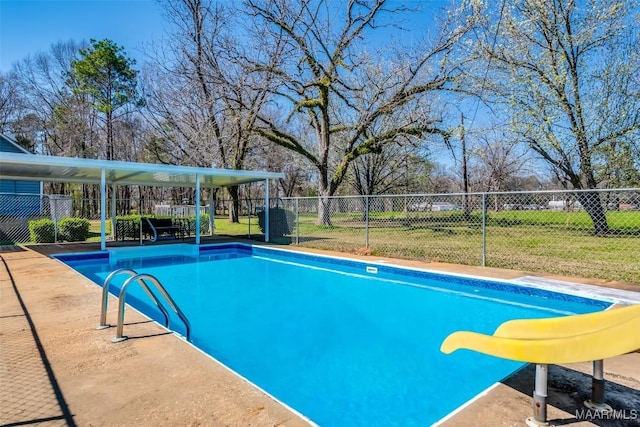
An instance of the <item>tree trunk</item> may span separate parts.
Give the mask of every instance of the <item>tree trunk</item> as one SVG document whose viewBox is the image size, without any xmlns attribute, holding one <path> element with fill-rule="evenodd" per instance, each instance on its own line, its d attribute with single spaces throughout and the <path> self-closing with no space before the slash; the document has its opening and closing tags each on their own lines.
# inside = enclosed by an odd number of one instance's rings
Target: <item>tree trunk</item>
<svg viewBox="0 0 640 427">
<path fill-rule="evenodd" d="M 114 160 L 113 134 L 112 112 L 107 112 L 106 117 L 106 129 L 107 137 L 106 146 L 107 144 L 106 151 L 106 156 L 107 160 Z"/>
<path fill-rule="evenodd" d="M 317 221 L 318 225 L 332 226 L 330 215 L 331 209 L 331 200 L 330 196 L 324 195 L 319 195 L 318 204 L 318 219 Z"/>
<path fill-rule="evenodd" d="M 229 221 L 233 223 L 238 223 L 239 221 L 240 202 L 239 193 L 239 186 L 229 186 L 228 190 L 231 200 L 231 205 L 229 209 Z"/>
<path fill-rule="evenodd" d="M 599 236 L 607 235 L 609 233 L 609 229 L 606 217 L 606 212 L 601 202 L 599 194 L 596 191 L 578 192 L 578 200 L 589 215 L 594 224 L 594 235 Z"/>
<path fill-rule="evenodd" d="M 331 207 L 331 198 L 332 192 L 329 186 L 327 168 L 321 168 L 318 183 L 318 213 L 317 224 L 329 226 L 332 225 L 330 217 Z"/>
<path fill-rule="evenodd" d="M 93 217 L 92 216 L 100 213 L 100 194 L 96 185 L 92 185 L 91 188 L 90 206 L 91 206 L 90 210 L 89 217 Z"/>
<path fill-rule="evenodd" d="M 461 112 L 461 132 L 462 164 L 463 186 L 464 197 L 463 198 L 463 212 L 464 220 L 468 222 L 471 220 L 471 208 L 469 204 L 469 199 L 468 195 L 469 191 L 468 166 L 467 160 L 466 145 L 464 122 L 464 116 Z"/>
<path fill-rule="evenodd" d="M 80 215 L 85 218 L 89 218 L 90 213 L 89 208 L 89 198 L 90 196 L 88 186 L 87 184 L 82 184 L 82 197 L 80 209 Z"/>
<path fill-rule="evenodd" d="M 119 215 L 125 215 L 129 212 L 131 205 L 131 190 L 130 186 L 120 186 L 123 188 L 120 190 L 121 196 L 119 200 L 117 200 L 118 211 Z"/>
</svg>

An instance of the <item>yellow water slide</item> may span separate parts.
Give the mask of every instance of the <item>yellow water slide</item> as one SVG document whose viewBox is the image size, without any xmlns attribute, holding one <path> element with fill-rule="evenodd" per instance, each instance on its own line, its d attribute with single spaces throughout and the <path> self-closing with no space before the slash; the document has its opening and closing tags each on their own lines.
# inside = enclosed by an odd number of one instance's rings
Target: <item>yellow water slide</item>
<svg viewBox="0 0 640 427">
<path fill-rule="evenodd" d="M 555 318 L 513 320 L 504 323 L 497 328 L 492 336 L 473 332 L 461 331 L 450 334 L 441 345 L 441 351 L 448 354 L 459 349 L 468 349 L 506 359 L 532 363 L 552 364 L 582 362 L 604 359 L 631 352 L 640 348 L 640 308 L 640 304 L 600 312 Z"/>
<path fill-rule="evenodd" d="M 555 364 L 593 361 L 592 398 L 584 403 L 589 409 L 601 412 L 609 412 L 613 409 L 604 402 L 604 394 L 603 359 L 629 353 L 640 349 L 640 304 L 593 313 L 562 317 L 538 319 L 523 319 L 508 321 L 500 325 L 492 335 L 463 331 L 454 332 L 445 339 L 441 346 L 441 351 L 448 354 L 460 349 L 467 349 L 502 358 L 536 364 L 536 373 L 533 410 L 534 414 L 525 421 L 527 426 L 548 426 L 546 409 L 548 364 Z"/>
</svg>

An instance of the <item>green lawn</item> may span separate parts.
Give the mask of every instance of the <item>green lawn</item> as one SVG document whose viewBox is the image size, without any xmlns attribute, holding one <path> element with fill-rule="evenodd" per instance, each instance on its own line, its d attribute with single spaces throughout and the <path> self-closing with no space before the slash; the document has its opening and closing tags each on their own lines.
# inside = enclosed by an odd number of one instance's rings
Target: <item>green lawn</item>
<svg viewBox="0 0 640 427">
<path fill-rule="evenodd" d="M 597 237 L 592 234 L 592 223 L 586 212 L 510 211 L 506 212 L 489 212 L 486 224 L 485 266 L 489 266 L 565 275 L 637 282 L 640 275 L 640 212 L 630 211 L 623 212 L 611 211 L 606 214 L 611 232 L 607 237 Z M 368 243 L 374 254 L 402 258 L 481 265 L 483 254 L 483 237 L 481 216 L 476 211 L 466 218 L 461 212 L 422 212 L 416 213 L 387 212 L 370 216 Z M 351 252 L 366 245 L 365 223 L 360 214 L 332 215 L 332 226 L 317 226 L 315 216 L 308 215 L 300 218 L 300 245 L 310 247 Z"/>
<path fill-rule="evenodd" d="M 597 237 L 592 234 L 592 223 L 586 212 L 509 211 L 487 213 L 485 262 L 487 266 L 572 276 L 619 280 L 633 283 L 640 281 L 640 211 L 611 211 L 606 214 L 611 234 L 605 237 Z M 368 227 L 368 245 L 376 255 L 419 260 L 448 262 L 481 266 L 483 255 L 483 239 L 481 214 L 473 211 L 468 218 L 460 212 L 383 212 L 370 215 Z M 300 246 L 349 252 L 353 252 L 367 245 L 366 225 L 361 213 L 332 214 L 332 226 L 318 226 L 315 215 L 299 216 L 299 230 L 292 230 L 291 237 L 294 246 L 298 235 Z M 227 218 L 219 217 L 215 221 L 216 234 L 244 237 L 262 235 L 257 217 L 242 217 L 239 223 L 230 223 Z M 99 240 L 99 221 L 92 221 L 90 240 Z"/>
</svg>

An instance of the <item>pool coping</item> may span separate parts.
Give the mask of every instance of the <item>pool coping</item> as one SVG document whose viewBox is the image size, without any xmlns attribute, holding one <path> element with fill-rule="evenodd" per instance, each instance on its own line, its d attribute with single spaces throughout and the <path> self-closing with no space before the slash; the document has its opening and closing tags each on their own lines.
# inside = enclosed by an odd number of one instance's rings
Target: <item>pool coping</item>
<svg viewBox="0 0 640 427">
<path fill-rule="evenodd" d="M 17 254 L 0 253 L 11 274 L 0 270 L 1 315 L 0 351 L 1 368 L 0 373 L 0 424 L 18 425 L 42 421 L 62 419 L 60 413 L 39 417 L 29 415 L 30 410 L 38 415 L 38 408 L 65 408 L 67 404 L 56 402 L 55 396 L 63 395 L 68 403 L 66 425 L 198 425 L 211 419 L 212 425 L 279 425 L 292 427 L 313 425 L 308 419 L 275 399 L 221 363 L 131 307 L 126 308 L 125 331 L 132 339 L 116 344 L 110 342 L 115 329 L 95 330 L 100 307 L 101 288 L 59 261 L 27 250 Z M 26 356 L 30 353 L 40 371 L 40 376 L 22 370 Z M 12 344 L 27 341 L 34 342 L 25 350 L 13 355 L 11 349 L 20 347 Z M 115 318 L 115 298 L 110 296 L 109 321 Z M 25 322 L 14 328 L 12 323 L 28 317 L 32 319 L 34 330 Z M 24 314 L 12 294 L 14 285 L 25 308 Z M 45 368 L 51 365 L 55 383 L 46 380 Z M 172 390 L 180 390 L 184 397 L 173 396 Z M 104 370 L 105 366 L 118 366 L 117 370 Z M 35 377 L 26 386 L 24 377 Z M 177 365 L 171 360 L 179 360 L 187 366 Z M 37 347 L 43 349 L 38 357 Z M 162 383 L 154 384 L 160 377 Z M 47 357 L 40 362 L 43 353 Z"/>
<path fill-rule="evenodd" d="M 464 406 L 454 411 L 453 418 L 457 420 L 460 416 L 464 416 L 464 413 L 467 413 L 467 418 L 469 411 L 478 412 L 477 403 L 474 398 L 474 401 L 469 401 L 463 405 Z M 504 384 L 497 383 L 491 386 L 491 391 L 489 392 L 486 390 L 480 393 L 480 396 L 478 396 L 478 399 L 482 399 L 485 394 L 494 394 L 497 389 L 505 388 Z M 449 266 L 437 265 L 438 269 L 428 268 L 429 267 L 435 267 L 432 265 L 426 264 L 427 268 L 421 267 L 415 267 L 421 270 L 425 270 L 429 271 L 440 272 L 448 268 L 452 268 Z M 325 251 L 308 251 L 304 250 L 300 252 L 306 252 L 313 253 L 325 256 L 331 256 L 344 257 L 346 254 L 333 253 L 335 254 L 329 254 Z M 512 280 L 513 278 L 524 277 L 528 277 L 527 275 L 523 275 L 516 272 L 508 271 L 506 275 L 512 277 L 509 279 L 499 279 L 502 280 Z M 453 273 L 459 275 L 470 277 L 487 279 L 487 275 L 477 275 L 473 274 L 469 275 L 465 273 Z M 371 257 L 367 257 L 359 260 L 363 262 L 368 264 L 373 262 Z M 90 307 L 89 309 L 91 312 L 90 318 L 95 315 L 95 311 L 98 307 Z M 379 263 L 380 261 L 384 265 L 388 260 L 375 260 L 374 263 Z M 308 425 L 309 419 L 303 420 L 299 419 L 297 420 L 303 422 L 304 425 Z M 445 419 L 443 419 L 438 422 L 444 422 L 443 426 L 448 424 L 446 423 L 452 421 Z M 293 422 L 292 426 L 293 425 L 297 425 L 294 421 L 285 421 L 286 425 L 289 425 Z M 493 422 L 485 424 L 476 422 L 473 424 L 480 425 L 485 425 L 494 424 Z M 526 406 L 526 412 L 529 416 L 530 409 L 528 403 Z M 460 266 L 453 266 L 457 270 L 466 269 Z M 455 421 L 453 425 L 460 425 L 459 421 Z M 178 338 L 177 342 L 186 342 L 183 340 Z M 632 360 L 635 365 L 637 358 Z M 281 248 L 274 248 L 278 250 L 284 250 Z M 402 266 L 404 267 L 415 268 L 410 266 Z M 98 288 L 95 288 L 96 292 L 98 292 Z M 112 302 L 111 307 L 115 306 Z M 484 271 L 486 272 L 491 273 L 491 271 Z M 569 283 L 577 283 L 575 282 L 566 282 Z M 356 259 L 358 257 L 350 257 Z M 543 278 L 540 280 L 548 280 Z M 632 359 L 635 355 L 631 355 Z M 496 278 L 493 276 L 492 280 Z M 96 286 L 92 284 L 93 288 Z M 96 323 L 92 321 L 91 324 Z M 277 426 L 281 424 L 276 423 Z M 550 280 L 556 280 L 554 279 L 547 279 Z M 266 425 L 272 425 L 270 424 L 263 424 Z M 6 254 L 0 254 L 4 256 Z M 88 279 L 84 279 L 82 276 L 82 279 L 86 280 Z M 586 369 L 588 372 L 588 366 Z M 96 424 L 100 426 L 100 423 Z M 256 425 L 262 425 L 261 423 Z M 180 343 L 176 345 L 181 345 Z M 168 423 L 164 425 L 169 425 Z M 229 368 L 223 367 L 227 369 Z M 629 377 L 628 375 L 625 376 Z"/>
<path fill-rule="evenodd" d="M 134 311 L 141 317 L 145 318 L 154 323 L 157 327 L 178 338 L 183 342 L 207 358 L 211 360 L 230 374 L 248 383 L 253 387 L 297 416 L 304 420 L 312 427 L 320 427 L 315 422 L 283 401 L 279 399 L 249 379 L 226 365 L 191 342 L 186 339 L 186 337 L 177 332 L 171 330 L 167 327 L 159 322 L 151 318 L 135 307 L 127 303 L 128 311 Z M 125 248 L 118 248 L 117 250 L 82 252 L 51 255 L 52 259 L 62 264 L 68 268 L 72 268 L 63 261 L 67 260 L 76 260 L 95 259 L 110 258 L 116 251 L 132 252 L 138 249 L 137 247 L 129 247 Z M 246 244 L 228 243 L 219 243 L 205 246 L 212 246 L 225 245 L 234 246 L 241 245 L 245 247 L 249 245 Z M 197 245 L 192 245 L 185 243 L 180 243 L 178 249 L 184 248 L 185 246 L 198 247 Z M 161 255 L 165 256 L 171 252 L 162 250 Z M 194 256 L 195 252 L 200 252 L 194 250 L 188 256 Z M 114 295 L 110 294 L 110 299 L 113 299 Z M 200 245 L 200 249 L 204 245 Z M 166 248 L 169 246 L 162 246 Z"/>
<path fill-rule="evenodd" d="M 460 285 L 466 280 L 481 281 L 484 288 L 506 292 L 541 297 L 548 297 L 605 308 L 612 304 L 629 304 L 640 303 L 640 293 L 617 289 L 533 276 L 523 276 L 510 279 L 490 278 L 483 276 L 439 271 L 426 268 L 420 268 L 390 263 L 386 260 L 371 260 L 353 259 L 348 257 L 313 253 L 268 246 L 234 242 L 199 245 L 199 251 L 194 251 L 188 256 L 196 256 L 223 249 L 232 249 L 241 250 L 253 255 L 260 255 L 261 251 L 280 253 L 295 259 L 314 257 L 333 264 L 351 267 L 358 265 L 364 268 L 366 273 L 370 273 L 370 267 L 376 271 L 372 274 L 387 273 L 421 279 L 435 278 Z M 107 252 L 97 251 L 56 255 L 51 256 L 62 261 L 66 258 L 73 260 L 88 258 L 96 258 L 111 257 L 121 250 L 131 253 L 133 248 L 111 250 Z M 196 245 L 180 244 L 180 247 L 188 246 L 195 249 Z"/>
</svg>

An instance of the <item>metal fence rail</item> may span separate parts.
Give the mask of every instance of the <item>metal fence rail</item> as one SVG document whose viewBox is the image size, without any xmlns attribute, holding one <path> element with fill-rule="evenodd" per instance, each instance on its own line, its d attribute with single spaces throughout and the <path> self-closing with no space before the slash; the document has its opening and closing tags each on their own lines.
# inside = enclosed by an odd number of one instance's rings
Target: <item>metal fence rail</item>
<svg viewBox="0 0 640 427">
<path fill-rule="evenodd" d="M 90 237 L 97 240 L 100 229 L 100 199 L 75 197 L 64 195 L 43 195 L 0 193 L 0 246 L 34 243 L 29 230 L 29 223 L 43 219 L 53 220 L 54 226 L 54 243 L 61 241 L 58 230 L 59 221 L 64 218 L 85 218 L 91 222 Z M 118 218 L 133 215 L 140 215 L 157 217 L 190 218 L 195 217 L 195 206 L 189 205 L 167 205 L 163 200 L 152 200 L 146 199 L 143 204 L 138 200 L 127 200 L 119 199 L 114 202 Z M 119 220 L 113 235 L 113 240 L 122 240 L 123 235 L 135 235 L 140 233 L 131 228 L 137 229 L 137 219 Z M 111 218 L 112 199 L 107 199 L 107 234 L 111 235 L 112 231 Z M 208 234 L 210 229 L 208 223 L 203 223 L 200 230 L 204 234 Z M 204 215 L 208 213 L 208 206 L 202 206 L 199 214 Z M 187 230 L 189 237 L 195 230 Z"/>
<path fill-rule="evenodd" d="M 295 226 L 289 236 L 293 244 L 309 247 L 411 259 L 495 267 L 633 282 L 640 279 L 640 189 L 618 189 L 591 191 L 555 191 L 455 194 L 427 194 L 335 197 L 324 200 L 317 198 L 286 198 L 282 203 L 295 214 Z"/>
<path fill-rule="evenodd" d="M 506 268 L 555 274 L 637 282 L 640 277 L 640 188 L 590 191 L 554 191 L 452 194 L 412 194 L 404 195 L 284 198 L 270 200 L 270 233 L 272 242 L 339 251 L 364 253 L 401 258 Z M 59 218 L 65 215 L 85 217 L 86 205 L 95 206 L 97 201 L 0 194 L 0 244 L 29 243 L 28 221 L 40 218 Z M 232 224 L 224 217 L 229 213 L 230 200 L 216 200 L 215 233 L 259 239 L 264 239 L 259 217 L 264 210 L 264 199 L 241 200 L 239 223 Z M 152 215 L 167 202 L 145 200 L 145 215 Z M 176 207 L 172 213 L 192 213 L 190 209 Z M 99 212 L 87 218 L 94 222 L 99 220 Z M 117 200 L 118 206 L 138 205 Z"/>
</svg>

